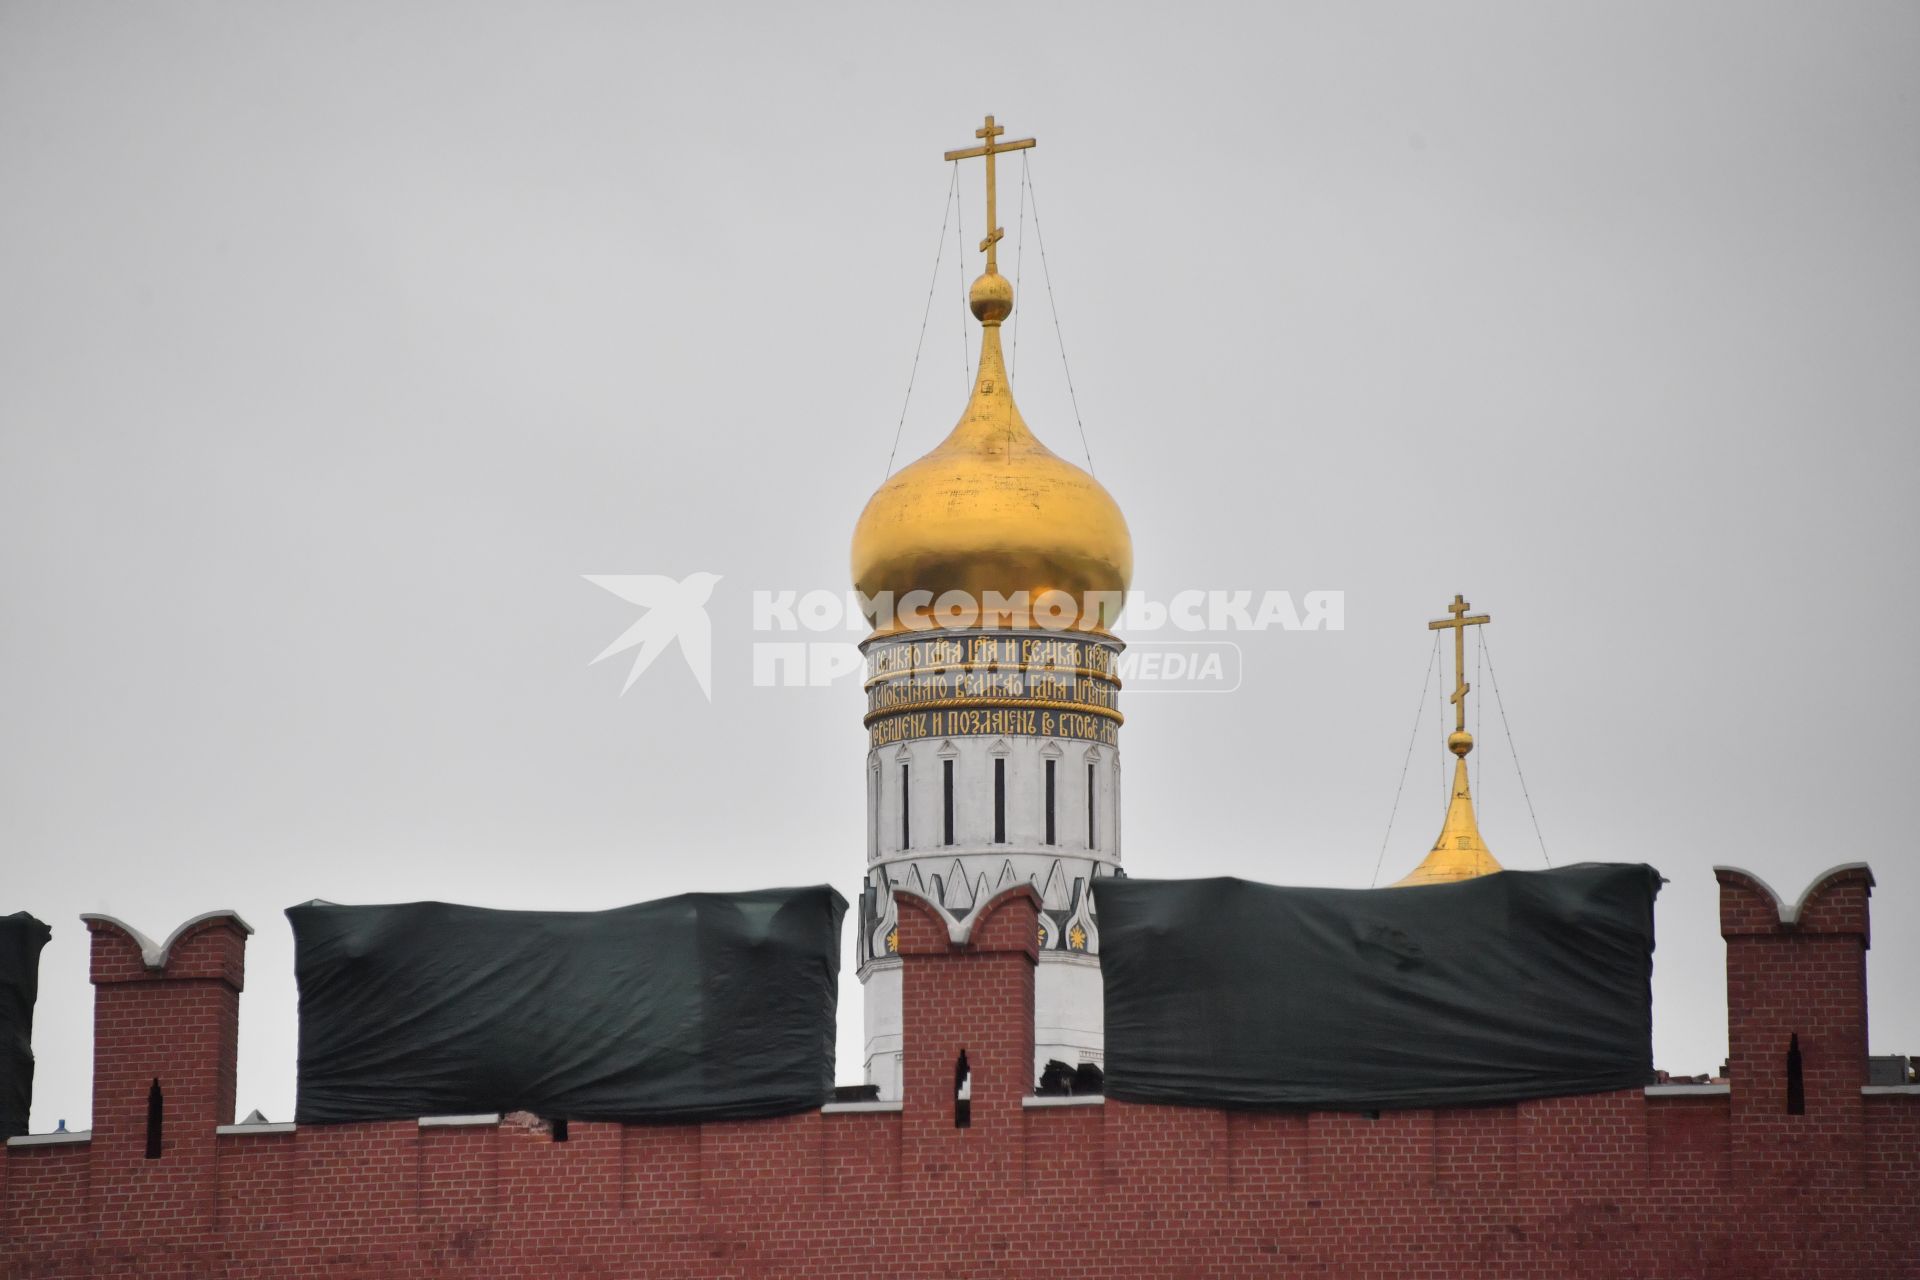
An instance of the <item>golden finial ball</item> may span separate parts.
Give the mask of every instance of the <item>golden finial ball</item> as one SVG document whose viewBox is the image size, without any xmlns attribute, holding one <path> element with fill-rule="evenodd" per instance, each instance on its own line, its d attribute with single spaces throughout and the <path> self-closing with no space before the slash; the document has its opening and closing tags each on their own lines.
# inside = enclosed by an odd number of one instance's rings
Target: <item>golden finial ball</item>
<svg viewBox="0 0 1920 1280">
<path fill-rule="evenodd" d="M 998 324 L 1011 314 L 1013 302 L 1013 290 L 1010 282 L 996 272 L 990 271 L 978 278 L 971 287 L 969 298 L 972 313 L 984 324 Z"/>
<path fill-rule="evenodd" d="M 1447 740 L 1448 749 L 1457 756 L 1463 757 L 1471 751 L 1474 745 L 1472 735 L 1463 730 L 1454 732 Z"/>
</svg>

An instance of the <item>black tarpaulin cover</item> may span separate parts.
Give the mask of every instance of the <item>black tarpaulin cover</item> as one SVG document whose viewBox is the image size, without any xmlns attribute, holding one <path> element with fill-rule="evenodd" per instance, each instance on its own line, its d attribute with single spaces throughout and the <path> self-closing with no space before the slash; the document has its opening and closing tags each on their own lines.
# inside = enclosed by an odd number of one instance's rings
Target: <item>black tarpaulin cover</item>
<svg viewBox="0 0 1920 1280">
<path fill-rule="evenodd" d="M 832 1094 L 842 897 L 828 886 L 724 894 L 691 894 L 594 913 L 489 910 L 437 902 L 357 907 L 314 902 L 287 909 L 295 936 L 300 1018 L 297 1123 L 324 1123 L 525 1110 L 553 1118 L 626 1121 L 685 1121 L 778 1115 L 817 1107 Z"/>
<path fill-rule="evenodd" d="M 27 1134 L 34 1072 L 31 1034 L 36 1001 L 40 953 L 52 934 L 48 925 L 23 911 L 0 919 L 0 1139 Z"/>
<path fill-rule="evenodd" d="M 1507 871 L 1457 883 L 1374 890 L 1275 887 L 1229 878 L 1192 880 L 1099 879 L 1095 888 L 1105 989 L 1106 1093 L 1130 1101 L 1246 1108 L 1376 1109 L 1481 1104 L 1642 1086 L 1651 1080 L 1651 976 L 1654 899 L 1662 879 L 1646 865 L 1584 864 L 1539 872 Z"/>
</svg>

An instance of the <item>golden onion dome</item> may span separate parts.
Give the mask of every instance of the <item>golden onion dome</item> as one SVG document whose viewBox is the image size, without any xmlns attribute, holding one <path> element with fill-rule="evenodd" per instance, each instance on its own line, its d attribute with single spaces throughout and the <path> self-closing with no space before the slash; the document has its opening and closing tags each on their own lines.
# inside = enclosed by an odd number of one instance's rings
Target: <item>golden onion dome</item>
<svg viewBox="0 0 1920 1280">
<path fill-rule="evenodd" d="M 932 451 L 890 477 L 871 497 L 855 528 L 850 559 L 855 588 L 870 599 L 890 598 L 898 610 L 911 592 L 926 592 L 930 601 L 957 590 L 981 606 L 1022 593 L 1036 606 L 1048 592 L 1066 592 L 1078 604 L 1093 598 L 1099 607 L 1079 615 L 1073 630 L 1105 632 L 1118 614 L 1118 598 L 1132 580 L 1131 536 L 1117 503 L 1089 473 L 1054 454 L 1034 436 L 1019 412 L 1008 385 L 1000 339 L 1001 322 L 1012 312 L 1012 287 L 992 266 L 972 287 L 969 305 L 983 327 L 978 374 L 966 409 L 952 432 Z M 879 635 L 901 630 L 896 614 L 872 619 Z M 1007 616 L 975 614 L 966 625 L 1009 625 Z"/>
</svg>

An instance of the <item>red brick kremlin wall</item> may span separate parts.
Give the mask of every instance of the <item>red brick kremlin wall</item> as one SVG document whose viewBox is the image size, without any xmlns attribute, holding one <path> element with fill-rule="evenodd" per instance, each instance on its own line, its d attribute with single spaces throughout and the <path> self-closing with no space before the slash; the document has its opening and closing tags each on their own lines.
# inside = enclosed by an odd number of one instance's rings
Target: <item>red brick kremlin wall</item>
<svg viewBox="0 0 1920 1280">
<path fill-rule="evenodd" d="M 996 897 L 960 941 L 925 902 L 901 893 L 906 1095 L 899 1107 L 863 1104 L 771 1120 L 680 1127 L 574 1123 L 564 1144 L 532 1126 L 409 1122 L 216 1133 L 233 1118 L 235 1047 L 246 930 L 228 915 L 193 925 L 153 970 L 133 938 L 113 922 L 91 922 L 97 1024 L 92 1138 L 10 1143 L 0 1181 L 0 1265 L 6 1276 L 647 1277 L 869 1276 L 1920 1277 L 1920 1095 L 1864 1090 L 1869 872 L 1854 866 L 1826 874 L 1793 908 L 1743 872 L 1719 872 L 1730 999 L 1731 1092 L 1704 1088 L 1623 1092 L 1483 1108 L 1355 1114 L 1249 1113 L 1104 1102 L 1034 1105 L 1029 1094 L 1037 900 L 1025 887 Z M 1785 1057 L 1795 1034 L 1802 1054 L 1805 1114 L 1787 1114 Z M 145 1158 L 148 1094 L 157 1078 L 165 1097 L 162 1153 Z M 964 1048 L 971 1068 L 970 1125 L 955 1127 L 954 1062 Z"/>
</svg>

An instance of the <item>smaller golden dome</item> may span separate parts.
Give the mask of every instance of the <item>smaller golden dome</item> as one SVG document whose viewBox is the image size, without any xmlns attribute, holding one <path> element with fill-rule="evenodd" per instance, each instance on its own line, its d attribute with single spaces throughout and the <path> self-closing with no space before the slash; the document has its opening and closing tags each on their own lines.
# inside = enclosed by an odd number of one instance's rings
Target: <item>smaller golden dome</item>
<svg viewBox="0 0 1920 1280">
<path fill-rule="evenodd" d="M 1394 887 L 1457 881 L 1502 871 L 1486 848 L 1477 827 L 1470 791 L 1466 757 L 1473 750 L 1474 738 L 1465 730 L 1466 696 L 1471 687 L 1465 679 L 1464 640 L 1466 628 L 1491 623 L 1491 615 L 1470 615 L 1471 605 L 1458 593 L 1447 609 L 1450 618 L 1428 622 L 1428 630 L 1452 630 L 1455 653 L 1455 691 L 1451 700 L 1456 709 L 1456 727 L 1446 740 L 1447 749 L 1457 757 L 1453 788 L 1441 834 L 1425 859 Z"/>
<path fill-rule="evenodd" d="M 890 599 L 895 613 L 872 620 L 879 635 L 903 630 L 898 615 L 911 593 L 926 592 L 928 605 L 948 592 L 962 592 L 977 606 L 990 610 L 993 599 L 1024 597 L 1038 616 L 1049 593 L 1065 592 L 1076 606 L 1105 605 L 1078 615 L 1070 630 L 1104 633 L 1112 625 L 1132 575 L 1132 545 L 1124 517 L 1112 497 L 1089 473 L 1052 453 L 1029 430 L 1011 395 L 1000 342 L 1001 322 L 1012 312 L 1012 285 L 991 267 L 972 287 L 970 305 L 983 326 L 978 374 L 969 402 L 954 430 L 929 453 L 893 475 L 872 495 L 855 528 L 851 551 L 853 585 L 869 599 Z M 977 611 L 966 617 L 939 609 L 944 625 L 1021 626 L 1007 615 Z"/>
<path fill-rule="evenodd" d="M 1431 851 L 1415 869 L 1392 887 L 1445 883 L 1473 878 L 1504 870 L 1487 849 L 1478 830 L 1470 792 L 1465 757 L 1472 744 L 1470 735 L 1461 730 L 1450 736 L 1449 746 L 1457 756 L 1452 794 L 1443 828 Z"/>
</svg>

